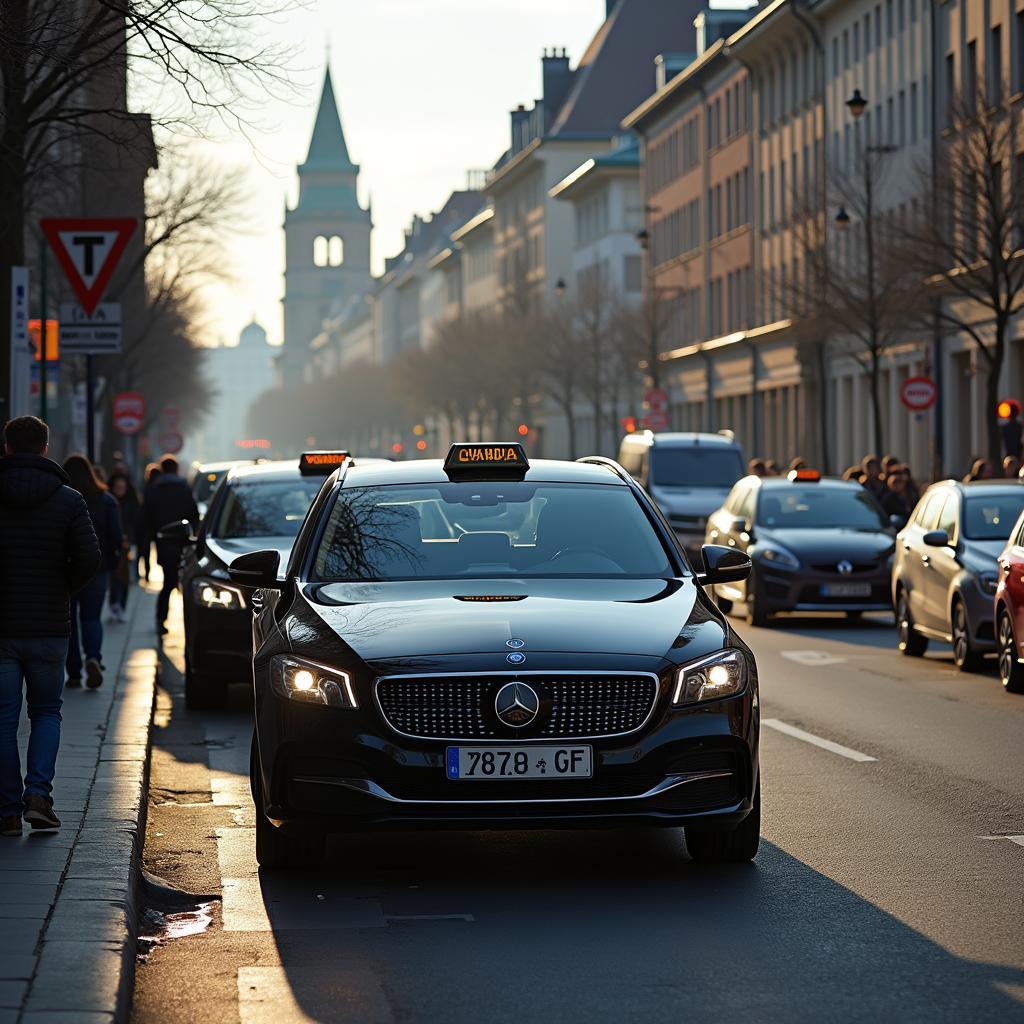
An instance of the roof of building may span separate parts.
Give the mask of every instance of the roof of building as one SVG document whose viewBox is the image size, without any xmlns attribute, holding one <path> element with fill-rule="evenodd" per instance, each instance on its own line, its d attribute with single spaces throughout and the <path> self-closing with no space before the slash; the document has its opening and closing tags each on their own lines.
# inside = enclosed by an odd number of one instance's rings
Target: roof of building
<svg viewBox="0 0 1024 1024">
<path fill-rule="evenodd" d="M 358 173 L 358 167 L 351 161 L 346 142 L 335 97 L 329 67 L 325 75 L 317 114 L 307 156 L 300 170 L 311 171 L 336 171 Z"/>
<path fill-rule="evenodd" d="M 549 194 L 560 199 L 572 199 L 593 184 L 597 184 L 601 179 L 603 171 L 605 179 L 617 177 L 621 178 L 625 174 L 638 175 L 640 162 L 639 151 L 639 142 L 635 136 L 627 135 L 620 138 L 616 147 L 608 152 L 589 159 L 550 189 Z"/>
</svg>

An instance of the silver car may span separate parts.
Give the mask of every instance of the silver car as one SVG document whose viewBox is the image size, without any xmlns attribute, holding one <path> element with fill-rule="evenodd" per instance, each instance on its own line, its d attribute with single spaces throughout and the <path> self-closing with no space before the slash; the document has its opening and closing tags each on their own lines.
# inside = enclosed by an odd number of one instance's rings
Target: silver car
<svg viewBox="0 0 1024 1024">
<path fill-rule="evenodd" d="M 910 656 L 921 656 L 931 638 L 952 644 L 955 663 L 960 670 L 971 671 L 979 667 L 984 654 L 994 651 L 993 599 L 998 583 L 998 557 L 1024 505 L 1024 485 L 1015 480 L 995 480 L 966 483 L 949 480 L 932 485 L 923 495 L 906 527 L 898 534 L 892 574 L 892 587 L 900 652 Z"/>
</svg>

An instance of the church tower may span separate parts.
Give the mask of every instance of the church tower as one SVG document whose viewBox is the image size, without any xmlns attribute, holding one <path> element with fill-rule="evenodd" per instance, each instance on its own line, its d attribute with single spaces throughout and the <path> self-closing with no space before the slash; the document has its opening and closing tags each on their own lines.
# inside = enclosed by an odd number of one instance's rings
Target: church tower
<svg viewBox="0 0 1024 1024">
<path fill-rule="evenodd" d="M 338 306 L 370 286 L 371 213 L 359 205 L 357 190 L 359 168 L 350 159 L 328 68 L 325 77 L 318 110 L 306 160 L 298 167 L 299 193 L 295 207 L 285 211 L 286 264 L 284 306 L 284 340 L 279 359 L 280 381 L 286 386 L 302 380 L 311 341 L 320 332 L 322 321 Z"/>
</svg>

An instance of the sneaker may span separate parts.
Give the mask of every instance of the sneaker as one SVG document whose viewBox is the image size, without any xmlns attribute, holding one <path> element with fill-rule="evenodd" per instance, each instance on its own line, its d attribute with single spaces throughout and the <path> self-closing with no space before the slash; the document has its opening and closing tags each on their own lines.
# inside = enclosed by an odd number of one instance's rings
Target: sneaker
<svg viewBox="0 0 1024 1024">
<path fill-rule="evenodd" d="M 54 814 L 52 798 L 36 794 L 30 794 L 25 797 L 25 810 L 23 815 L 24 819 L 34 830 L 43 829 L 59 829 L 62 821 Z"/>
<path fill-rule="evenodd" d="M 9 837 L 20 837 L 23 831 L 22 826 L 22 821 L 20 816 L 2 816 L 0 819 L 0 836 Z"/>
<path fill-rule="evenodd" d="M 66 681 L 65 686 L 67 688 L 81 688 L 81 676 L 69 676 Z"/>
<path fill-rule="evenodd" d="M 85 663 L 86 675 L 86 681 L 89 688 L 95 689 L 101 686 L 103 682 L 103 674 L 100 661 L 96 658 L 88 658 Z"/>
</svg>

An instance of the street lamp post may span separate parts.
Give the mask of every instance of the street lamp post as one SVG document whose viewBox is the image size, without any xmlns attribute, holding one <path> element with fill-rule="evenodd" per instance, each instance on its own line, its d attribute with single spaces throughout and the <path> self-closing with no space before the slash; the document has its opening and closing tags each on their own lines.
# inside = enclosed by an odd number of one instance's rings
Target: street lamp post
<svg viewBox="0 0 1024 1024">
<path fill-rule="evenodd" d="M 650 250 L 650 234 L 645 226 L 635 235 L 642 250 L 646 285 L 644 299 L 647 315 L 646 319 L 648 351 L 647 369 L 652 389 L 660 389 L 660 372 L 658 352 L 657 295 L 653 269 L 653 261 Z M 645 220 L 649 211 L 645 207 Z"/>
</svg>

